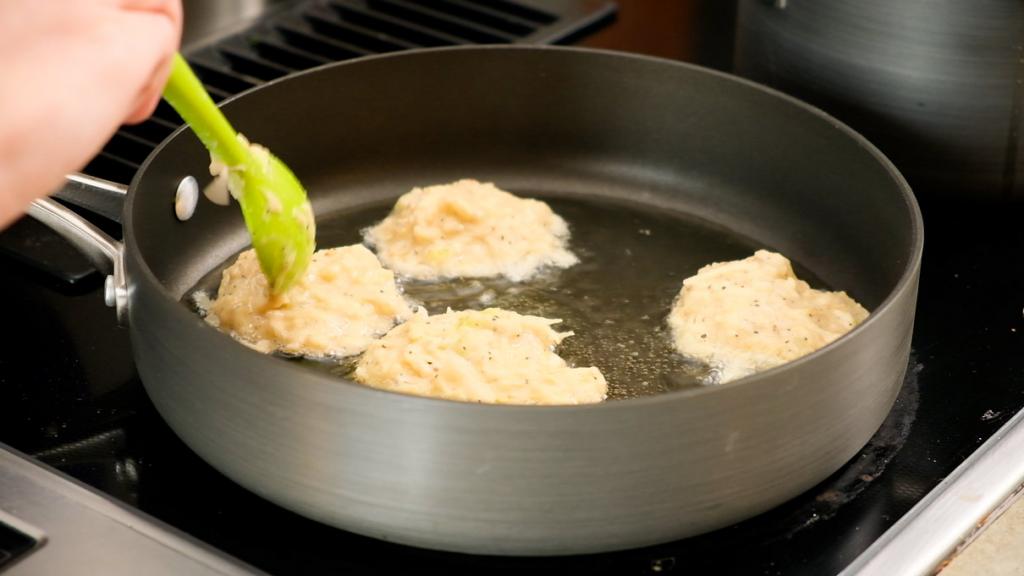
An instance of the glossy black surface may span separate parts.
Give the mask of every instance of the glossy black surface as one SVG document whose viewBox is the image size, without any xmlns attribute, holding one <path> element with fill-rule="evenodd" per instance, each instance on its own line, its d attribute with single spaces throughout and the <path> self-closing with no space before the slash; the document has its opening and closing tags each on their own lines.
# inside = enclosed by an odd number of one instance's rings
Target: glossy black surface
<svg viewBox="0 0 1024 576">
<path fill-rule="evenodd" d="M 1024 276 L 1016 264 L 1024 247 L 1020 206 L 936 202 L 921 194 L 925 216 L 926 246 L 911 368 L 896 408 L 876 438 L 852 463 L 812 491 L 766 514 L 718 532 L 649 549 L 597 556 L 553 559 L 515 559 L 474 557 L 417 550 L 348 534 L 289 513 L 234 485 L 192 454 L 163 423 L 150 404 L 134 372 L 127 333 L 115 325 L 113 312 L 103 307 L 98 278 L 92 277 L 72 288 L 55 283 L 11 259 L 0 259 L 0 299 L 8 305 L 4 345 L 0 350 L 0 441 L 32 455 L 257 567 L 280 574 L 409 572 L 431 566 L 453 573 L 514 574 L 545 567 L 608 574 L 707 571 L 777 574 L 825 574 L 838 572 L 936 484 L 1024 404 L 1024 363 L 1019 361 L 1023 334 Z"/>
<path fill-rule="evenodd" d="M 36 539 L 0 521 L 0 569 L 14 562 L 18 559 L 33 549 L 38 543 Z"/>
</svg>

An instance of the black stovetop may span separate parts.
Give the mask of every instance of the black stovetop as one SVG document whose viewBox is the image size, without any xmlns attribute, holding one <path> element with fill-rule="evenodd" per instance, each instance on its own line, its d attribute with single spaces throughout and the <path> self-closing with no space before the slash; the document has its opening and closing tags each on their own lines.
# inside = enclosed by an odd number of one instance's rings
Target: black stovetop
<svg viewBox="0 0 1024 576">
<path fill-rule="evenodd" d="M 1024 274 L 1016 264 L 1024 248 L 1024 229 L 1017 224 L 1019 205 L 975 205 L 962 201 L 929 199 L 923 190 L 926 244 L 911 363 L 897 406 L 870 444 L 844 468 L 811 491 L 759 517 L 710 534 L 647 549 L 595 556 L 548 559 L 524 559 L 477 557 L 420 550 L 364 538 L 313 522 L 269 503 L 235 485 L 195 456 L 167 427 L 148 400 L 134 370 L 127 332 L 117 327 L 113 312 L 103 305 L 99 275 L 88 276 L 70 287 L 9 258 L 0 258 L 0 300 L 8 304 L 4 345 L 0 350 L 0 440 L 251 564 L 275 574 L 412 572 L 431 565 L 452 573 L 484 572 L 516 574 L 541 567 L 620 575 L 700 570 L 765 574 L 834 574 L 857 556 L 1024 404 L 1024 364 L 1017 362 L 1024 332 Z"/>
</svg>

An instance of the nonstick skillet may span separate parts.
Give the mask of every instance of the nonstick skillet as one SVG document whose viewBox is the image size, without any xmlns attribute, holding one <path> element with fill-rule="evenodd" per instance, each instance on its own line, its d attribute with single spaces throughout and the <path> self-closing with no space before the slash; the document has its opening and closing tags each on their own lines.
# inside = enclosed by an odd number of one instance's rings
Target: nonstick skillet
<svg viewBox="0 0 1024 576">
<path fill-rule="evenodd" d="M 358 240 L 359 215 L 383 214 L 397 196 L 416 186 L 473 177 L 522 195 L 540 197 L 567 214 L 594 299 L 603 293 L 667 310 L 682 278 L 723 255 L 744 256 L 762 246 L 788 255 L 817 285 L 846 291 L 872 311 L 868 320 L 824 349 L 769 371 L 718 386 L 664 386 L 648 394 L 624 394 L 598 405 L 551 407 L 481 405 L 401 395 L 367 388 L 313 366 L 259 354 L 209 326 L 189 307 L 190 295 L 248 243 L 238 210 L 203 204 L 188 223 L 176 220 L 172 205 L 175 188 L 187 174 L 205 180 L 209 158 L 191 132 L 179 130 L 150 155 L 126 192 L 123 245 L 98 236 L 51 202 L 38 203 L 31 212 L 65 230 L 110 275 L 107 297 L 129 328 L 141 381 L 162 416 L 187 445 L 223 474 L 270 501 L 338 528 L 411 545 L 483 554 L 550 555 L 616 550 L 674 540 L 721 527 L 767 510 L 813 486 L 844 464 L 868 441 L 892 406 L 907 366 L 923 239 L 921 216 L 908 186 L 893 166 L 863 138 L 813 107 L 752 83 L 678 62 L 610 52 L 548 47 L 460 47 L 371 57 L 313 69 L 251 90 L 224 104 L 229 119 L 251 140 L 265 144 L 293 168 L 310 192 L 321 232 L 319 245 Z M 585 267 L 617 242 L 585 246 L 586 234 L 631 227 L 641 233 L 649 220 L 680 236 L 657 245 L 657 260 L 635 269 L 624 259 L 596 271 Z M 600 355 L 609 364 L 628 361 L 632 349 Z M 618 381 L 621 390 L 636 390 L 640 383 Z M 643 244 L 619 246 L 635 254 Z"/>
</svg>

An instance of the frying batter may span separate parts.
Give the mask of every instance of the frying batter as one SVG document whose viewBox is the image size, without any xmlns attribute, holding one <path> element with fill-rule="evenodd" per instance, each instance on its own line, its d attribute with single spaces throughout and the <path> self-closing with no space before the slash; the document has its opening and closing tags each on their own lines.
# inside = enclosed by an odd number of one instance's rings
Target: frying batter
<svg viewBox="0 0 1024 576">
<path fill-rule="evenodd" d="M 519 198 L 488 183 L 467 179 L 444 185 L 416 188 L 399 198 L 389 216 L 375 226 L 365 230 L 365 238 L 387 267 L 404 276 L 424 280 L 461 277 L 483 277 L 504 276 L 517 282 L 534 275 L 544 266 L 568 267 L 579 261 L 567 248 L 569 230 L 566 222 L 541 201 Z"/>
<path fill-rule="evenodd" d="M 316 251 L 305 275 L 288 292 L 271 298 L 267 282 L 253 250 L 242 252 L 234 263 L 223 272 L 217 298 L 206 307 L 206 320 L 253 348 L 266 353 L 278 350 L 297 355 L 341 357 L 360 353 L 376 338 L 387 332 L 394 324 L 412 316 L 412 311 L 395 284 L 393 272 L 382 268 L 374 254 L 360 244 Z"/>
<path fill-rule="evenodd" d="M 607 383 L 597 367 L 571 368 L 552 349 L 572 332 L 557 333 L 550 327 L 559 321 L 492 308 L 481 311 L 468 310 L 431 316 L 422 311 L 369 346 L 355 369 L 355 379 L 367 385 L 404 393 L 463 401 L 511 404 L 579 404 L 600 402 L 606 397 Z"/>
<path fill-rule="evenodd" d="M 700 269 L 696 275 L 686 279 L 668 318 L 676 349 L 682 354 L 708 363 L 719 372 L 719 382 L 727 382 L 798 358 L 821 348 L 850 330 L 868 316 L 868 311 L 843 292 L 830 292 L 813 289 L 795 276 L 789 260 L 777 253 L 759 249 L 752 257 L 736 261 L 714 263 Z"/>
</svg>

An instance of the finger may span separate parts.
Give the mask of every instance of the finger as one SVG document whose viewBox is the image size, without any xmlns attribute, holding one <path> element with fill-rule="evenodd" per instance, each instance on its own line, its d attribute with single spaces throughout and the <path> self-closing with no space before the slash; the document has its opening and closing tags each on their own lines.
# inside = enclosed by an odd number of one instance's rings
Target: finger
<svg viewBox="0 0 1024 576">
<path fill-rule="evenodd" d="M 124 121 L 125 124 L 135 124 L 140 123 L 146 120 L 152 115 L 160 101 L 161 95 L 161 91 L 148 91 L 140 95 L 139 101 Z"/>
<path fill-rule="evenodd" d="M 155 13 L 165 15 L 170 21 L 176 34 L 176 42 L 180 43 L 182 28 L 183 12 L 181 0 L 107 0 L 114 2 L 116 6 L 123 10 L 130 11 Z"/>
<path fill-rule="evenodd" d="M 146 36 L 147 40 L 157 51 L 156 61 L 151 70 L 147 71 L 144 84 L 140 88 L 134 104 L 124 122 L 135 123 L 143 121 L 150 116 L 158 103 L 164 86 L 170 73 L 172 58 L 178 47 L 180 40 L 180 31 L 172 21 L 170 30 L 162 30 L 155 36 Z M 149 20 L 148 26 L 159 28 L 161 23 L 152 21 L 151 15 L 137 14 L 135 19 L 142 18 Z M 156 0 L 130 0 L 143 2 Z M 158 39 L 163 37 L 162 43 L 158 40 L 154 43 L 154 39 Z"/>
<path fill-rule="evenodd" d="M 135 104 L 124 122 L 132 124 L 144 121 L 152 114 L 159 102 L 170 71 L 172 57 L 175 45 L 171 44 L 165 56 L 156 66 L 146 83 L 139 92 Z"/>
<path fill-rule="evenodd" d="M 182 9 L 180 0 L 113 0 L 114 4 L 118 7 L 124 10 L 158 12 L 163 13 L 174 20 L 180 21 Z"/>
</svg>

